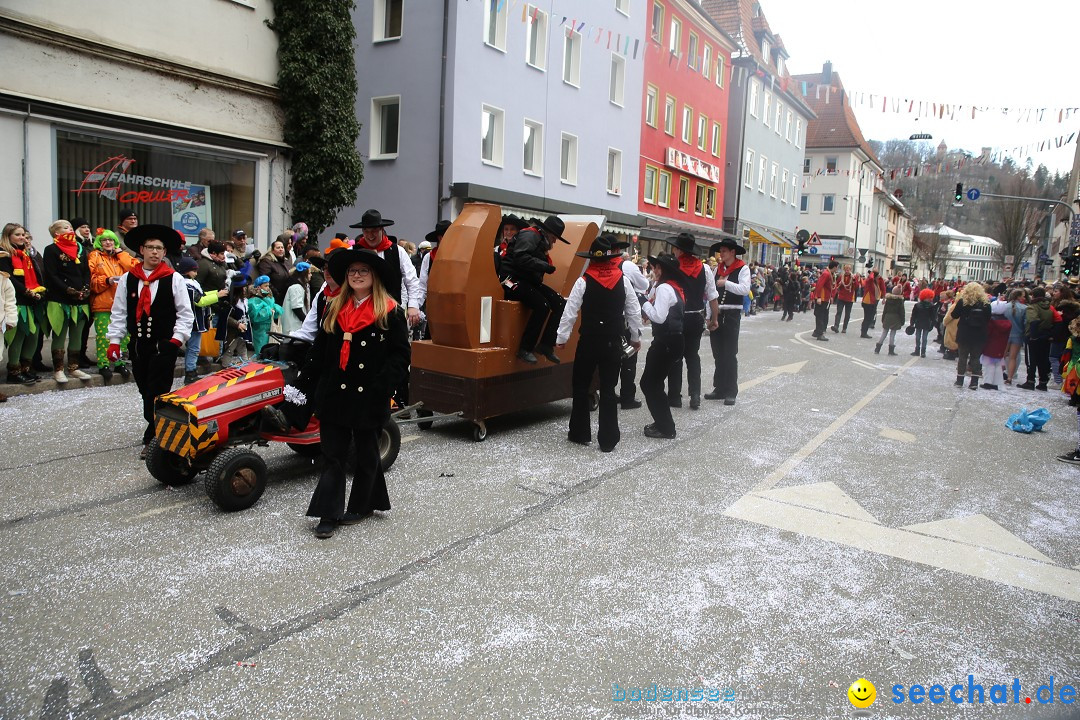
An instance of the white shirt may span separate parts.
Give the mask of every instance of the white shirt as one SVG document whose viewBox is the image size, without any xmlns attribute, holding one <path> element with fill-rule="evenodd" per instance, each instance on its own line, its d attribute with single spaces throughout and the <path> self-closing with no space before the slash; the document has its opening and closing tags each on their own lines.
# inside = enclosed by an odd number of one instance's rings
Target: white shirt
<svg viewBox="0 0 1080 720">
<path fill-rule="evenodd" d="M 653 324 L 663 324 L 666 320 L 670 309 L 677 304 L 678 298 L 675 290 L 667 282 L 663 282 L 655 288 L 651 297 L 641 308 L 643 312 Z"/>
<path fill-rule="evenodd" d="M 311 305 L 300 328 L 288 333 L 292 337 L 310 342 L 313 342 L 316 336 L 318 328 L 318 299 L 322 294 L 327 285 L 325 284 L 311 300 Z"/>
<path fill-rule="evenodd" d="M 418 307 L 422 307 L 426 301 L 431 261 L 431 252 L 427 252 L 422 259 L 418 281 L 420 289 Z"/>
<path fill-rule="evenodd" d="M 399 245 L 395 244 L 391 247 L 398 252 L 400 269 L 402 280 L 400 294 L 403 306 L 419 309 L 421 302 L 421 286 L 415 268 L 406 250 Z M 365 245 L 363 241 L 356 243 L 355 248 L 360 249 L 375 250 Z M 385 259 L 385 251 L 379 251 L 375 253 Z"/>
<path fill-rule="evenodd" d="M 184 278 L 180 273 L 174 272 L 168 277 L 172 289 L 176 318 L 171 337 L 184 345 L 189 338 L 193 327 L 194 318 Z M 113 303 L 107 337 L 111 344 L 119 344 L 128 333 L 127 318 L 127 286 L 129 273 L 125 272 L 119 279 Z M 156 298 L 161 279 L 150 282 L 151 305 Z M 142 281 L 137 281 L 136 292 L 141 293 Z"/>
<path fill-rule="evenodd" d="M 582 304 L 586 283 L 585 277 L 581 277 L 576 280 L 567 300 L 564 308 L 557 335 L 556 344 L 565 344 L 569 338 L 577 319 Z M 641 310 L 630 279 L 624 273 L 622 280 L 625 298 L 624 303 L 623 315 L 627 322 L 630 332 L 631 342 L 636 342 L 641 335 L 642 325 L 640 316 Z"/>
<path fill-rule="evenodd" d="M 724 289 L 727 293 L 729 299 L 733 296 L 739 296 L 738 304 L 729 303 L 718 305 L 721 310 L 743 309 L 743 298 L 749 294 L 751 288 L 750 279 L 750 271 L 748 266 L 744 265 L 738 271 L 737 281 L 732 281 L 729 276 Z M 716 284 L 714 281 L 713 285 L 715 288 Z"/>
<path fill-rule="evenodd" d="M 294 310 L 303 310 L 303 303 L 304 305 L 306 283 L 295 283 L 290 285 L 283 299 L 283 310 L 281 318 L 282 333 L 291 335 L 294 331 L 299 330 L 303 321 L 297 319 Z"/>
<path fill-rule="evenodd" d="M 647 294 L 649 287 L 649 281 L 644 275 L 639 267 L 633 261 L 626 259 L 622 263 L 621 267 L 624 277 L 628 278 L 635 292 L 642 294 Z"/>
</svg>

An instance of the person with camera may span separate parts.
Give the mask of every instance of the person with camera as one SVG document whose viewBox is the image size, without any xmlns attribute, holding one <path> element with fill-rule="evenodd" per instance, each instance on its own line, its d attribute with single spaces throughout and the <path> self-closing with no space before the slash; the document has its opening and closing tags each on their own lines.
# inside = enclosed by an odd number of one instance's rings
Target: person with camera
<svg viewBox="0 0 1080 720">
<path fill-rule="evenodd" d="M 194 318 L 183 277 L 163 261 L 167 253 L 178 253 L 183 243 L 182 235 L 165 225 L 148 224 L 138 226 L 128 231 L 124 241 L 138 252 L 143 260 L 121 276 L 111 311 L 111 320 L 107 334 L 109 342 L 107 357 L 110 362 L 119 361 L 121 351 L 120 344 L 126 335 L 132 336 L 129 347 L 132 364 L 132 371 L 142 399 L 144 418 L 147 424 L 143 434 L 143 449 L 140 457 L 145 459 L 148 445 L 154 436 L 154 399 L 171 389 L 177 359 L 192 330 Z"/>
<path fill-rule="evenodd" d="M 555 347 L 564 348 L 580 312 L 581 324 L 572 377 L 572 391 L 573 401 L 567 440 L 583 445 L 589 445 L 592 439 L 590 415 L 590 387 L 594 373 L 599 375 L 599 422 L 597 438 L 601 452 L 611 452 L 621 438 L 618 422 L 618 396 L 616 391 L 623 355 L 623 329 L 629 327 L 629 345 L 635 353 L 640 349 L 641 311 L 633 286 L 621 268 L 621 246 L 612 235 L 602 235 L 592 242 L 589 252 L 578 252 L 577 256 L 587 258 L 589 263 L 582 277 L 577 279 L 570 293 L 558 329 Z"/>
</svg>

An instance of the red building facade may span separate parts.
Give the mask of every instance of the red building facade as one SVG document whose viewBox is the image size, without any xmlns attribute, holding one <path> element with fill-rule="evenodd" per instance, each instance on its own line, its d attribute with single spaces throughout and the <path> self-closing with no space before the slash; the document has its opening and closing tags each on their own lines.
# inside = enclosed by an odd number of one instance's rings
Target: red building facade
<svg viewBox="0 0 1080 720">
<path fill-rule="evenodd" d="M 643 110 L 639 175 L 639 211 L 650 220 L 641 238 L 656 239 L 685 230 L 707 234 L 711 230 L 719 231 L 722 226 L 730 76 L 730 60 L 736 44 L 690 0 L 647 0 L 647 49 L 645 54 Z"/>
</svg>

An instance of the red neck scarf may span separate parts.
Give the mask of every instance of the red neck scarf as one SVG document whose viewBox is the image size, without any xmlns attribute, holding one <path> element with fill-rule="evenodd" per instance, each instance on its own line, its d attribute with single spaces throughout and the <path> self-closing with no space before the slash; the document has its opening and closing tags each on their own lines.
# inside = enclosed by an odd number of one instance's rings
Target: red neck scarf
<svg viewBox="0 0 1080 720">
<path fill-rule="evenodd" d="M 679 258 L 679 266 L 683 273 L 692 278 L 697 278 L 703 270 L 703 264 L 699 259 L 691 255 L 684 255 Z"/>
<path fill-rule="evenodd" d="M 390 248 L 393 244 L 388 237 L 384 234 L 381 242 L 377 246 L 372 246 L 368 244 L 366 237 L 361 236 L 362 239 L 360 245 L 363 248 L 372 250 L 378 253 L 384 252 Z"/>
<path fill-rule="evenodd" d="M 436 257 L 436 254 L 439 248 L 438 243 L 432 247 L 429 253 L 430 257 L 429 264 L 429 269 L 431 263 L 433 263 Z"/>
<path fill-rule="evenodd" d="M 129 272 L 143 282 L 139 296 L 136 309 L 136 322 L 140 321 L 149 314 L 151 305 L 151 293 L 150 286 L 153 282 L 170 276 L 175 271 L 166 264 L 163 260 L 152 272 L 148 278 L 145 274 L 145 268 L 141 263 L 133 265 Z"/>
<path fill-rule="evenodd" d="M 372 300 L 370 296 L 357 305 L 351 297 L 345 304 L 345 306 L 339 313 L 336 320 L 337 324 L 342 330 L 344 334 L 344 338 L 339 356 L 339 368 L 344 371 L 347 365 L 351 349 L 351 341 L 354 334 L 375 323 L 375 317 Z M 393 299 L 387 298 L 387 312 L 392 311 L 396 306 Z"/>
<path fill-rule="evenodd" d="M 674 280 L 665 280 L 664 282 L 671 286 L 676 292 L 680 299 L 685 303 L 685 293 L 683 289 L 679 283 Z"/>
<path fill-rule="evenodd" d="M 741 259 L 736 258 L 730 266 L 725 266 L 722 264 L 718 264 L 716 271 L 716 275 L 718 279 L 721 278 L 726 279 L 732 273 L 737 273 L 745 264 Z"/>
<path fill-rule="evenodd" d="M 505 257 L 507 249 L 508 244 L 506 240 L 502 240 L 499 244 L 498 249 L 498 253 L 501 257 Z"/>
<path fill-rule="evenodd" d="M 590 260 L 589 265 L 584 274 L 590 277 L 604 287 L 609 290 L 613 289 L 621 280 L 623 276 L 620 266 L 611 260 Z"/>
<path fill-rule="evenodd" d="M 59 234 L 55 239 L 56 246 L 67 256 L 73 260 L 76 264 L 80 263 L 79 254 L 79 247 L 77 242 L 77 238 L 74 232 Z"/>
<path fill-rule="evenodd" d="M 14 255 L 12 259 L 13 270 L 23 270 L 24 283 L 27 290 L 32 290 L 40 286 L 32 260 L 25 249 L 20 248 L 13 245 Z"/>
<path fill-rule="evenodd" d="M 332 290 L 328 285 L 323 289 L 323 296 L 327 298 L 332 298 L 336 296 L 341 290 L 340 286 Z"/>
</svg>

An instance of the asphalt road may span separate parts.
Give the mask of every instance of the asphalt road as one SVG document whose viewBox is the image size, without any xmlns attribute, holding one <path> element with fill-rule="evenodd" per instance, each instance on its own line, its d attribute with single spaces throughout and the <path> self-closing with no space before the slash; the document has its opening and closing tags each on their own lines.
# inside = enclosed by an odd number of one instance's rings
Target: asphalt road
<svg viewBox="0 0 1080 720">
<path fill-rule="evenodd" d="M 317 541 L 304 514 L 318 467 L 282 447 L 265 448 L 271 485 L 254 509 L 229 515 L 217 511 L 197 483 L 171 490 L 156 484 L 138 460 L 138 398 L 131 385 L 14 398 L 0 408 L 0 555 L 4 590 L 0 647 L 0 715 L 5 718 L 610 718 L 665 717 L 827 718 L 852 716 L 847 687 L 861 677 L 877 686 L 877 700 L 865 711 L 882 718 L 1066 717 L 1068 689 L 1080 686 L 1080 470 L 1054 460 L 1077 440 L 1077 420 L 1060 393 L 955 389 L 952 363 L 910 357 L 911 338 L 902 337 L 896 358 L 879 354 L 854 331 L 820 344 L 809 338 L 810 313 L 786 324 L 770 312 L 743 322 L 739 403 L 676 410 L 677 440 L 644 439 L 645 408 L 620 414 L 623 442 L 609 455 L 565 441 L 569 400 L 490 421 L 488 440 L 474 444 L 469 423 L 448 420 L 423 433 L 406 425 L 402 454 L 388 476 L 393 511 Z M 1010 413 L 1042 405 L 1054 415 L 1042 432 L 1023 436 L 1004 427 Z M 944 687 L 944 701 L 914 703 L 906 694 L 915 685 Z M 1036 692 L 1053 679 L 1054 703 Z"/>
</svg>

